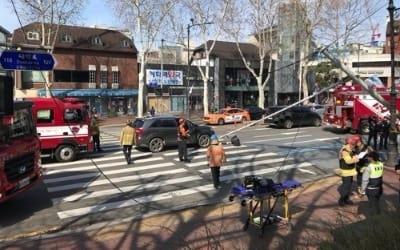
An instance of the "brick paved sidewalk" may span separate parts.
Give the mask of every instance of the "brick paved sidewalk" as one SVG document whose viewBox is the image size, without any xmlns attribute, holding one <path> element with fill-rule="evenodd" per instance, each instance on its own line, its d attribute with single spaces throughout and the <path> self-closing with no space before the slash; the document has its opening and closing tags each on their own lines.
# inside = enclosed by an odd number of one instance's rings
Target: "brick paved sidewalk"
<svg viewBox="0 0 400 250">
<path fill-rule="evenodd" d="M 292 213 L 290 224 L 280 223 L 267 226 L 264 235 L 260 236 L 260 231 L 258 227 L 251 225 L 245 232 L 242 227 L 248 215 L 248 206 L 240 206 L 240 202 L 225 202 L 211 206 L 205 206 L 143 219 L 120 222 L 106 222 L 101 225 L 97 224 L 87 228 L 78 230 L 45 235 L 16 241 L 8 244 L 1 249 L 163 249 L 262 249 L 316 249 L 322 240 L 333 240 L 332 233 L 333 229 L 365 220 L 364 209 L 366 205 L 366 198 L 351 197 L 356 204 L 344 207 L 337 206 L 338 196 L 337 189 L 340 183 L 340 177 L 334 176 L 315 182 L 304 184 L 302 188 L 295 189 L 290 195 L 289 201 Z M 386 168 L 384 176 L 384 194 L 381 202 L 383 211 L 399 211 L 399 177 L 390 169 Z M 277 212 L 282 207 L 277 207 Z"/>
</svg>

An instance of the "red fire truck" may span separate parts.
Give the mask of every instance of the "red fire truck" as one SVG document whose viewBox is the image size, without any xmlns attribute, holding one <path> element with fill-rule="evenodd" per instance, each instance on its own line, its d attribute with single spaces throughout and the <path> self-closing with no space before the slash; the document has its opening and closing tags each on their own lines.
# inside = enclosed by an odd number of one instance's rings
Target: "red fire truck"
<svg viewBox="0 0 400 250">
<path fill-rule="evenodd" d="M 36 97 L 34 98 L 25 98 L 33 103 L 33 116 L 36 122 L 37 130 L 41 143 L 42 157 L 49 157 L 54 158 L 60 162 L 66 162 L 75 160 L 78 154 L 80 153 L 89 151 L 93 149 L 93 145 L 91 141 L 91 135 L 90 122 L 87 105 L 83 103 L 77 98 L 63 98 L 65 99 L 53 98 Z"/>
<path fill-rule="evenodd" d="M 42 177 L 42 171 L 40 155 L 40 142 L 36 132 L 35 123 L 32 116 L 32 103 L 27 101 L 13 101 L 13 81 L 11 77 L 0 76 L 0 204 L 18 194 L 27 190 L 40 181 Z"/>
<path fill-rule="evenodd" d="M 386 116 L 390 115 L 390 111 L 388 108 L 378 101 L 359 85 L 342 84 L 336 87 L 332 93 L 333 101 L 333 106 L 328 107 L 323 119 L 324 125 L 335 127 L 335 128 L 348 129 L 352 132 L 356 132 L 364 134 L 368 133 L 368 118 L 375 115 L 378 119 L 382 119 Z M 390 91 L 385 87 L 377 87 L 375 91 L 383 97 L 386 101 L 390 102 Z M 400 110 L 400 98 L 397 96 L 396 106 L 397 110 Z"/>
</svg>

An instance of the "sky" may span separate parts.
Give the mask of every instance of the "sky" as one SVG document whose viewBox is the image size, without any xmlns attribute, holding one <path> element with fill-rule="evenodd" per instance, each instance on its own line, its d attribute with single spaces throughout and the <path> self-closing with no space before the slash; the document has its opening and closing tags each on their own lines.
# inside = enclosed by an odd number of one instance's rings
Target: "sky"
<svg viewBox="0 0 400 250">
<path fill-rule="evenodd" d="M 82 15 L 82 19 L 76 23 L 80 25 L 82 24 L 86 26 L 94 26 L 94 25 L 110 27 L 115 27 L 118 22 L 114 17 L 111 9 L 106 7 L 106 1 L 96 0 L 87 0 L 87 3 Z M 12 7 L 10 0 L 0 0 L 0 8 L 1 12 L 0 17 L 0 25 L 4 28 L 11 32 L 15 29 L 20 27 L 17 17 Z"/>
<path fill-rule="evenodd" d="M 77 21 L 77 25 L 92 26 L 96 25 L 100 26 L 109 27 L 124 28 L 122 27 L 118 27 L 119 22 L 114 16 L 111 9 L 106 7 L 106 1 L 96 0 L 87 0 L 87 5 L 83 11 L 82 20 Z M 17 18 L 13 10 L 11 5 L 10 0 L 0 0 L 0 8 L 1 12 L 0 17 L 0 25 L 11 32 L 20 26 Z M 376 14 L 372 20 L 373 24 L 375 25 L 379 23 L 379 31 L 376 33 L 381 33 L 381 37 L 376 40 L 380 41 L 384 41 L 385 39 L 386 22 L 389 14 L 387 9 L 389 1 L 380 1 L 382 8 L 379 13 Z M 394 4 L 396 8 L 400 8 L 400 0 L 394 0 Z M 372 34 L 372 27 L 371 29 L 371 36 Z"/>
</svg>

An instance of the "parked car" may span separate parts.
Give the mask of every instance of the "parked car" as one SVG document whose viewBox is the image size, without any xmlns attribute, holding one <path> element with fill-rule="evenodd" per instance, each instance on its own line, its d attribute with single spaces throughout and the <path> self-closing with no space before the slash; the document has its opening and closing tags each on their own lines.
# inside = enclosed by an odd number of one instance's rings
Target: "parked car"
<svg viewBox="0 0 400 250">
<path fill-rule="evenodd" d="M 162 116 L 158 117 L 136 118 L 133 123 L 136 133 L 136 147 L 141 148 L 146 148 L 153 152 L 160 152 L 166 147 L 173 146 L 177 146 L 177 130 L 179 117 L 165 117 Z M 207 147 L 210 143 L 210 136 L 215 133 L 211 127 L 202 125 L 198 125 L 186 119 L 185 124 L 188 128 L 190 136 L 188 141 L 188 145 L 193 145 L 201 147 Z"/>
<path fill-rule="evenodd" d="M 319 114 L 322 119 L 324 115 L 326 111 L 330 106 L 328 105 L 315 104 L 317 105 L 312 105 L 310 106 L 312 111 L 313 111 Z"/>
<path fill-rule="evenodd" d="M 243 108 L 249 112 L 251 120 L 258 120 L 262 119 L 265 114 L 266 114 L 266 110 L 257 106 L 246 106 L 248 107 Z"/>
<path fill-rule="evenodd" d="M 265 122 L 275 126 L 289 129 L 295 126 L 314 126 L 318 127 L 321 126 L 322 120 L 320 115 L 312 110 L 310 106 L 295 106 L 278 113 L 271 117 L 266 119 Z M 272 106 L 267 109 L 267 116 L 276 112 L 286 107 L 287 106 Z"/>
<path fill-rule="evenodd" d="M 215 113 L 211 113 L 207 116 L 203 116 L 203 122 L 206 124 L 216 124 L 221 125 L 229 123 L 242 122 L 249 121 L 251 120 L 250 115 L 248 111 L 240 108 L 225 108 Z"/>
</svg>

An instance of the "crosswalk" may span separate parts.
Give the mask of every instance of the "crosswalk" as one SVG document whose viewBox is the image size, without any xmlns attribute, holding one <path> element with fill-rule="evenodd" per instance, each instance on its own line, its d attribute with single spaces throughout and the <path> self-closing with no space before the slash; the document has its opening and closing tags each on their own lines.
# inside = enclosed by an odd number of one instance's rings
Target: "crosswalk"
<svg viewBox="0 0 400 250">
<path fill-rule="evenodd" d="M 136 150 L 132 152 L 134 164 L 127 165 L 115 136 L 103 134 L 102 143 L 104 153 L 74 162 L 60 164 L 56 163 L 45 164 L 45 173 L 44 182 L 53 204 L 58 210 L 57 214 L 60 219 L 70 219 L 112 211 L 151 204 L 151 208 L 163 210 L 167 208 L 172 210 L 178 207 L 193 206 L 205 200 L 221 200 L 226 198 L 231 184 L 240 182 L 247 175 L 275 175 L 284 170 L 306 175 L 318 175 L 318 169 L 314 168 L 310 162 L 299 162 L 293 157 L 283 156 L 254 146 L 244 145 L 238 146 L 226 145 L 225 150 L 227 154 L 228 161 L 221 169 L 221 181 L 224 188 L 216 190 L 212 184 L 210 171 L 207 165 L 205 149 L 189 149 L 191 163 L 180 162 L 177 156 L 177 150 L 165 151 L 157 154 Z"/>
</svg>

